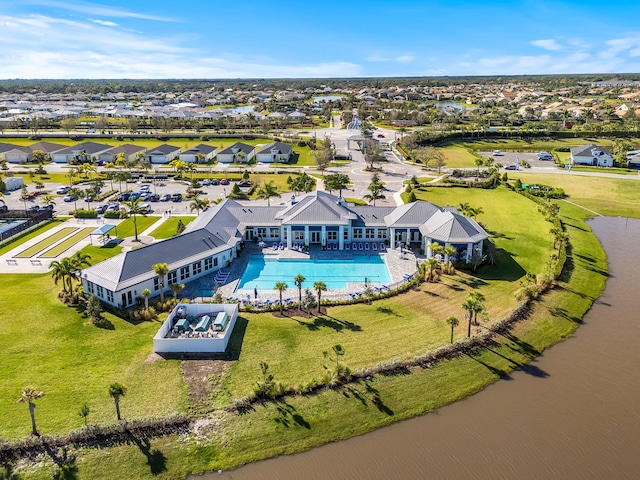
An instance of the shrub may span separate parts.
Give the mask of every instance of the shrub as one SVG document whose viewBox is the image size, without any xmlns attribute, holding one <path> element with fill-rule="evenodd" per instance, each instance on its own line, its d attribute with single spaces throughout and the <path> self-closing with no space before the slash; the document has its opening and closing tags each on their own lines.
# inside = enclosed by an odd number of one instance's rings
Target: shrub
<svg viewBox="0 0 640 480">
<path fill-rule="evenodd" d="M 77 218 L 97 218 L 98 215 L 95 209 L 86 210 L 82 209 L 77 209 L 79 210 L 74 211 L 74 217 Z"/>
<path fill-rule="evenodd" d="M 119 219 L 120 217 L 120 211 L 116 210 L 107 210 L 104 214 L 104 218 L 113 219 Z"/>
</svg>

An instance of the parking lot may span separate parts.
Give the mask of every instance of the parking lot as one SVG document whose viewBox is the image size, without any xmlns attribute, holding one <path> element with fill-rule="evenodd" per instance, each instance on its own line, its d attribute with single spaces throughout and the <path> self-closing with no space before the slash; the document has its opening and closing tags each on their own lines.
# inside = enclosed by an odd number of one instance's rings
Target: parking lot
<svg viewBox="0 0 640 480">
<path fill-rule="evenodd" d="M 503 152 L 499 155 L 494 155 L 493 152 L 477 152 L 482 156 L 486 158 L 493 158 L 496 163 L 500 163 L 505 167 L 512 164 L 516 164 L 517 159 L 521 164 L 523 160 L 527 161 L 532 168 L 539 168 L 558 169 L 553 160 L 538 160 L 536 153 L 526 152 Z"/>
<path fill-rule="evenodd" d="M 138 192 L 146 186 L 151 194 L 157 194 L 159 198 L 166 194 L 170 195 L 178 193 L 183 196 L 182 201 L 159 200 L 155 201 L 142 200 L 141 203 L 150 203 L 151 213 L 161 214 L 167 210 L 171 210 L 175 214 L 186 214 L 191 213 L 189 200 L 185 200 L 184 196 L 189 185 L 188 182 L 170 181 L 160 181 L 155 184 L 147 182 L 128 183 L 127 190 Z M 76 208 L 95 208 L 102 205 L 115 205 L 119 202 L 86 202 L 83 197 L 75 201 L 64 201 L 65 194 L 55 194 L 56 190 L 64 185 L 57 183 L 47 183 L 43 192 L 40 196 L 26 202 L 26 208 L 36 209 L 41 205 L 40 197 L 45 194 L 51 194 L 55 196 L 54 210 L 56 214 L 67 215 Z M 223 198 L 230 192 L 233 185 L 203 185 L 200 189 L 204 192 L 201 198 L 207 198 L 212 201 L 218 198 Z M 25 210 L 25 202 L 20 199 L 21 193 L 20 190 L 6 193 L 3 198 L 8 209 L 15 210 Z M 111 189 L 110 182 L 104 182 L 103 193 Z M 79 188 L 84 189 L 89 187 L 80 185 Z M 28 191 L 34 191 L 31 186 Z M 126 185 L 122 184 L 123 190 Z M 114 184 L 116 190 L 118 185 Z"/>
</svg>

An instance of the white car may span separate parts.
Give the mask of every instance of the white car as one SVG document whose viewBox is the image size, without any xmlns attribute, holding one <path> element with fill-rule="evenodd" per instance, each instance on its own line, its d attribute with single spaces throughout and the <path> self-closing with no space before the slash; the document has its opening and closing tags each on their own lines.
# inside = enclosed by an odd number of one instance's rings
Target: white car
<svg viewBox="0 0 640 480">
<path fill-rule="evenodd" d="M 56 189 L 56 194 L 65 194 L 69 191 L 71 187 L 67 186 L 62 186 Z"/>
<path fill-rule="evenodd" d="M 501 151 L 499 150 L 494 150 L 492 153 L 493 156 L 501 156 L 503 155 Z"/>
</svg>

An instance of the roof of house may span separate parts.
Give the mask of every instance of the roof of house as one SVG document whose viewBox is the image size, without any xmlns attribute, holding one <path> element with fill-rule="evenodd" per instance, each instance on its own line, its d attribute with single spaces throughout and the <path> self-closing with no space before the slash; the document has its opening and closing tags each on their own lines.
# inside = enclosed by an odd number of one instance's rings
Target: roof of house
<svg viewBox="0 0 640 480">
<path fill-rule="evenodd" d="M 165 155 L 173 153 L 180 150 L 180 147 L 178 147 L 171 145 L 167 144 L 163 144 L 148 151 L 148 155 Z"/>
<path fill-rule="evenodd" d="M 254 151 L 255 146 L 248 145 L 241 142 L 237 142 L 218 152 L 218 155 L 230 154 L 234 154 L 240 151 L 247 155 Z"/>
<path fill-rule="evenodd" d="M 357 215 L 350 210 L 336 197 L 325 192 L 315 190 L 305 195 L 296 203 L 285 208 L 275 217 L 280 220 L 283 225 L 291 224 L 302 225 L 315 225 L 319 224 L 332 225 L 347 225 L 350 220 L 357 220 Z"/>
<path fill-rule="evenodd" d="M 112 148 L 106 152 L 104 152 L 115 156 L 121 153 L 127 155 L 131 155 L 140 152 L 146 151 L 146 148 L 141 146 L 130 144 L 124 144 L 119 146 Z"/>
<path fill-rule="evenodd" d="M 591 157 L 594 150 L 599 151 L 612 157 L 611 151 L 605 148 L 598 146 L 594 144 L 590 144 L 588 145 L 579 146 L 571 148 L 571 156 L 586 156 Z"/>
<path fill-rule="evenodd" d="M 199 144 L 181 153 L 186 154 L 191 154 L 196 155 L 200 153 L 204 155 L 207 155 L 217 150 L 217 147 L 216 147 L 209 145 L 203 144 Z"/>
<path fill-rule="evenodd" d="M 83 142 L 76 145 L 65 148 L 54 153 L 59 154 L 70 155 L 80 151 L 90 155 L 103 152 L 112 148 L 112 146 L 95 142 Z"/>
<path fill-rule="evenodd" d="M 28 147 L 32 151 L 40 150 L 46 153 L 52 153 L 56 152 L 65 148 L 64 145 L 57 144 L 50 142 L 38 142 Z"/>
<path fill-rule="evenodd" d="M 0 153 L 4 153 L 15 150 L 18 150 L 28 154 L 32 151 L 27 147 L 20 146 L 12 144 L 6 143 L 0 143 Z"/>
<path fill-rule="evenodd" d="M 257 153 L 258 155 L 260 154 L 269 153 L 267 154 L 275 153 L 283 155 L 289 155 L 293 152 L 293 148 L 290 144 L 286 144 L 281 142 L 273 142 L 263 146 Z"/>
<path fill-rule="evenodd" d="M 472 219 L 451 211 L 442 210 L 438 210 L 419 228 L 420 232 L 425 235 L 434 240 L 451 243 L 474 243 L 489 237 L 486 231 Z"/>
</svg>

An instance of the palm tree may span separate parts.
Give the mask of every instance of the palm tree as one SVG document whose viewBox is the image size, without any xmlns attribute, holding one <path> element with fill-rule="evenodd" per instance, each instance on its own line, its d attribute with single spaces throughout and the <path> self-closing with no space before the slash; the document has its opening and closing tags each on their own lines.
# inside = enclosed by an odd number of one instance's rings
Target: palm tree
<svg viewBox="0 0 640 480">
<path fill-rule="evenodd" d="M 73 272 L 71 264 L 68 258 L 63 258 L 60 260 L 55 260 L 50 263 L 51 275 L 54 280 L 55 284 L 57 285 L 59 281 L 62 281 L 63 287 L 63 291 L 67 293 L 67 279 Z"/>
<path fill-rule="evenodd" d="M 36 406 L 34 402 L 44 396 L 44 392 L 36 390 L 33 386 L 28 386 L 23 388 L 22 394 L 20 398 L 18 399 L 18 403 L 28 403 L 29 411 L 31 419 L 32 427 L 32 435 L 39 436 L 36 425 L 35 416 L 35 408 Z"/>
<path fill-rule="evenodd" d="M 70 292 L 73 292 L 72 285 L 73 278 L 79 275 L 79 271 L 86 267 L 92 266 L 90 261 L 91 255 L 79 251 L 74 254 L 68 259 L 70 264 L 71 270 L 69 277 Z"/>
<path fill-rule="evenodd" d="M 145 289 L 143 290 L 142 290 L 141 294 L 145 301 L 145 310 L 148 311 L 149 309 L 149 298 L 151 294 L 151 292 L 149 289 Z"/>
<path fill-rule="evenodd" d="M 382 193 L 384 188 L 382 184 L 378 182 L 371 182 L 368 187 L 370 193 L 363 196 L 363 198 L 373 203 L 374 207 L 377 200 L 386 198 L 384 194 Z"/>
<path fill-rule="evenodd" d="M 484 303 L 486 297 L 481 293 L 477 291 L 473 291 L 475 292 L 470 293 L 469 298 L 473 300 L 475 303 L 473 311 L 474 315 L 474 324 L 478 326 L 477 318 L 477 314 L 485 310 Z"/>
<path fill-rule="evenodd" d="M 468 317 L 468 335 L 466 336 L 470 337 L 471 335 L 471 324 L 473 316 L 473 313 L 477 305 L 476 306 L 477 302 L 474 299 L 470 297 L 461 305 L 463 309 L 467 312 L 466 316 Z"/>
<path fill-rule="evenodd" d="M 444 248 L 445 259 L 447 263 L 447 273 L 451 273 L 453 264 L 452 259 L 454 257 L 457 255 L 457 250 L 454 246 L 450 245 Z"/>
<path fill-rule="evenodd" d="M 428 276 L 427 281 L 431 282 L 434 276 L 434 272 L 438 265 L 438 261 L 434 258 L 432 257 L 428 259 L 427 260 L 428 272 Z"/>
<path fill-rule="evenodd" d="M 159 279 L 160 299 L 161 303 L 164 303 L 164 280 L 165 276 L 169 271 L 168 265 L 165 263 L 157 263 L 152 266 L 154 273 L 158 275 Z"/>
<path fill-rule="evenodd" d="M 469 214 L 476 220 L 476 217 L 479 215 L 484 213 L 482 207 L 478 207 L 474 208 L 472 206 L 469 210 Z"/>
<path fill-rule="evenodd" d="M 138 237 L 137 222 L 137 215 L 141 215 L 146 216 L 147 210 L 141 206 L 141 198 L 136 198 L 122 203 L 127 207 L 128 212 L 127 213 L 133 216 L 134 229 L 135 237 L 135 242 L 139 241 Z"/>
<path fill-rule="evenodd" d="M 325 283 L 321 281 L 319 281 L 314 283 L 314 290 L 317 292 L 318 296 L 318 315 L 322 314 L 321 313 L 321 295 L 323 291 L 327 291 L 327 287 Z"/>
<path fill-rule="evenodd" d="M 199 198 L 199 196 L 195 196 L 197 197 L 194 197 L 191 204 L 190 205 L 190 211 L 197 210 L 197 216 L 201 210 L 205 210 L 209 205 L 210 203 L 209 199 L 205 198 Z"/>
<path fill-rule="evenodd" d="M 84 423 L 86 429 L 87 426 L 87 418 L 90 412 L 90 410 L 89 406 L 85 403 L 78 411 L 78 415 L 84 419 Z"/>
<path fill-rule="evenodd" d="M 301 308 L 302 302 L 302 285 L 303 283 L 306 279 L 303 275 L 299 274 L 294 277 L 294 282 L 297 287 L 299 291 L 299 305 Z"/>
<path fill-rule="evenodd" d="M 116 410 L 117 418 L 118 422 L 121 420 L 120 405 L 120 398 L 126 394 L 127 388 L 123 385 L 117 382 L 110 385 L 109 389 L 109 393 L 113 398 Z"/>
<path fill-rule="evenodd" d="M 72 187 L 67 193 L 67 195 L 73 198 L 74 204 L 74 210 L 77 210 L 77 201 L 84 193 L 82 189 L 76 187 Z"/>
<path fill-rule="evenodd" d="M 484 159 L 480 158 L 476 158 L 474 161 L 474 162 L 477 167 L 477 175 L 478 179 L 480 175 L 480 167 L 484 165 L 485 161 Z"/>
<path fill-rule="evenodd" d="M 282 315 L 283 311 L 283 293 L 288 287 L 288 286 L 285 282 L 281 281 L 276 283 L 274 289 L 278 290 L 279 292 L 280 308 L 280 312 Z"/>
<path fill-rule="evenodd" d="M 42 195 L 40 199 L 40 203 L 45 206 L 52 205 L 56 205 L 55 199 L 54 195 L 47 194 L 49 195 Z"/>
<path fill-rule="evenodd" d="M 272 180 L 264 183 L 262 187 L 257 191 L 257 197 L 261 199 L 267 199 L 268 203 L 268 206 L 270 206 L 270 198 L 275 197 L 280 197 L 280 195 L 277 191 L 277 187 L 273 184 Z"/>
<path fill-rule="evenodd" d="M 336 372 L 338 371 L 339 367 L 339 358 L 340 356 L 344 356 L 346 354 L 346 350 L 341 344 L 337 344 L 332 347 L 332 351 L 334 352 L 336 361 Z"/>
<path fill-rule="evenodd" d="M 459 204 L 458 209 L 463 215 L 468 215 L 469 209 L 471 208 L 469 203 L 467 202 Z"/>
<path fill-rule="evenodd" d="M 455 327 L 459 325 L 459 321 L 455 316 L 451 316 L 446 319 L 447 324 L 449 324 L 451 328 L 451 332 L 450 343 L 453 343 L 454 329 Z"/>
<path fill-rule="evenodd" d="M 171 284 L 169 284 L 169 287 L 172 291 L 174 295 L 174 299 L 176 299 L 177 301 L 178 293 L 181 291 L 185 288 L 185 284 L 175 283 Z"/>
</svg>

